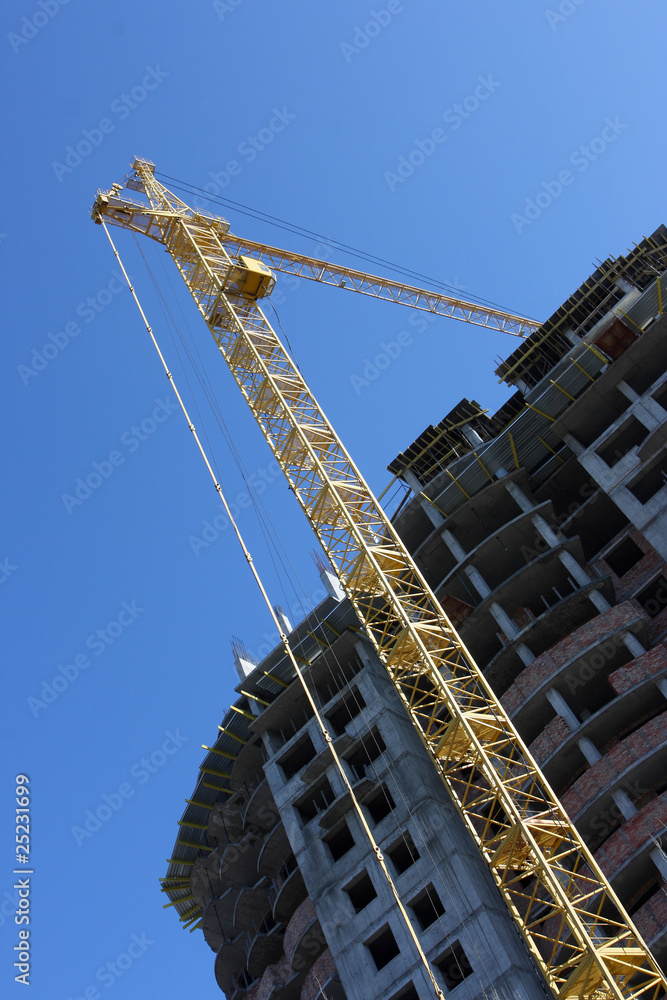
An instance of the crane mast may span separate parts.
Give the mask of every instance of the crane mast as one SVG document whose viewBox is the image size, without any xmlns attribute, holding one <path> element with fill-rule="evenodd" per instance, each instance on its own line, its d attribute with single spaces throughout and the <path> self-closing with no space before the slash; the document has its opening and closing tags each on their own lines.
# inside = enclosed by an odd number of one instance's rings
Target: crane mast
<svg viewBox="0 0 667 1000">
<path fill-rule="evenodd" d="M 156 180 L 152 163 L 136 159 L 128 186 L 147 195 L 148 205 L 120 196 L 121 185 L 98 195 L 92 217 L 144 234 L 163 244 L 170 253 L 287 480 L 334 567 L 415 728 L 486 863 L 529 950 L 556 998 L 658 998 L 667 987 L 659 967 L 455 630 L 257 303 L 271 291 L 275 278 L 268 265 L 279 260 L 315 272 L 320 264 L 329 269 L 327 283 L 337 283 L 332 265 L 231 236 L 226 222 L 192 210 Z"/>
</svg>

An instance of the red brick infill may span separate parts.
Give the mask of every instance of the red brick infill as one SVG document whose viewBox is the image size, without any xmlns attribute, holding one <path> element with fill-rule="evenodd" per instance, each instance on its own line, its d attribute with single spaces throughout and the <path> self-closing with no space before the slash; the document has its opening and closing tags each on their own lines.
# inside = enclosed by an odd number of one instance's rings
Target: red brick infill
<svg viewBox="0 0 667 1000">
<path fill-rule="evenodd" d="M 609 679 L 610 684 L 619 695 L 623 694 L 630 688 L 643 681 L 659 675 L 667 669 L 667 647 L 661 644 L 610 674 Z"/>
<path fill-rule="evenodd" d="M 581 626 L 534 660 L 529 666 L 524 669 L 500 700 L 508 713 L 512 716 L 536 690 L 557 674 L 563 666 L 594 646 L 635 621 L 637 617 L 644 614 L 639 604 L 633 599 L 613 607 Z"/>
<path fill-rule="evenodd" d="M 650 842 L 652 837 L 659 837 L 667 827 L 667 791 L 643 807 L 636 815 L 625 821 L 595 854 L 595 858 L 606 875 L 612 878 L 627 861 Z"/>
<path fill-rule="evenodd" d="M 337 971 L 331 952 L 327 949 L 319 957 L 316 961 L 306 977 L 300 994 L 301 1000 L 317 1000 L 321 993 L 321 989 Z"/>
<path fill-rule="evenodd" d="M 539 765 L 549 758 L 558 747 L 564 742 L 571 732 L 564 719 L 559 716 L 557 716 L 549 722 L 542 732 L 529 746 L 529 750 Z"/>
<path fill-rule="evenodd" d="M 562 803 L 569 815 L 575 818 L 603 792 L 634 764 L 658 748 L 664 743 L 667 733 L 667 711 L 651 720 L 612 749 L 584 773 L 561 798 Z"/>
</svg>

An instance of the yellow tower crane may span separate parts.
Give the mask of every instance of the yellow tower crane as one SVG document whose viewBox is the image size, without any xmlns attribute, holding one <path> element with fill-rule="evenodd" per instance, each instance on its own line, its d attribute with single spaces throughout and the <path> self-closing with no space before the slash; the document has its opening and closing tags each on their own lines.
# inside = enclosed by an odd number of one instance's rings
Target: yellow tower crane
<svg viewBox="0 0 667 1000">
<path fill-rule="evenodd" d="M 533 958 L 556 998 L 627 999 L 657 1000 L 667 988 L 658 965 L 443 610 L 260 308 L 259 301 L 270 293 L 276 280 L 272 268 L 525 337 L 540 325 L 524 318 L 235 237 L 226 221 L 191 209 L 156 180 L 154 164 L 137 158 L 125 187 L 147 196 L 141 203 L 123 194 L 120 183 L 98 195 L 91 213 L 95 223 L 110 223 L 154 239 L 169 251 L 285 476 L 336 571 L 415 728 L 486 863 Z"/>
</svg>

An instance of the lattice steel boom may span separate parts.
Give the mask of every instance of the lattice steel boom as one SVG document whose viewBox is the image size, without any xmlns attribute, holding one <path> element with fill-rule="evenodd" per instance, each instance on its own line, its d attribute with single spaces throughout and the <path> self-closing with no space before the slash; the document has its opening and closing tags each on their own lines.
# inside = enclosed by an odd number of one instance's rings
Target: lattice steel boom
<svg viewBox="0 0 667 1000">
<path fill-rule="evenodd" d="M 148 206 L 119 197 L 120 185 L 97 197 L 92 215 L 162 242 L 172 256 L 235 379 L 296 496 L 338 574 L 423 743 L 475 841 L 533 957 L 557 998 L 650 998 L 656 1000 L 667 987 L 659 967 L 453 627 L 256 302 L 271 290 L 274 278 L 266 265 L 289 261 L 294 268 L 326 268 L 331 284 L 335 275 L 358 274 L 374 288 L 397 285 L 229 236 L 227 223 L 193 211 L 155 180 L 153 164 L 137 159 L 129 187 L 146 193 Z"/>
</svg>

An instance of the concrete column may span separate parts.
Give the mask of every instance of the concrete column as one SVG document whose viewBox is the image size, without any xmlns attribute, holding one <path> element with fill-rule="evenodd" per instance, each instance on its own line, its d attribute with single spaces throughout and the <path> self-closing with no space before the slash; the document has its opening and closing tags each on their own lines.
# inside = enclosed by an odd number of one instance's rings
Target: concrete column
<svg viewBox="0 0 667 1000">
<path fill-rule="evenodd" d="M 492 592 L 490 588 L 486 583 L 482 576 L 476 568 L 469 565 L 464 571 L 483 600 Z"/>
<path fill-rule="evenodd" d="M 546 695 L 547 699 L 558 715 L 564 719 L 569 728 L 573 731 L 580 727 L 580 723 L 576 716 L 563 697 L 553 686 L 546 691 Z"/>
<path fill-rule="evenodd" d="M 666 700 L 667 698 L 667 678 L 660 678 L 656 683 L 658 688 Z"/>
<path fill-rule="evenodd" d="M 611 606 L 604 596 L 597 590 L 591 590 L 588 596 L 591 601 L 599 612 L 602 613 L 608 610 Z"/>
<path fill-rule="evenodd" d="M 645 648 L 632 632 L 626 632 L 622 634 L 622 639 L 623 643 L 631 654 L 636 658 L 646 652 Z"/>
<path fill-rule="evenodd" d="M 532 516 L 531 523 L 533 524 L 537 531 L 550 547 L 555 547 L 559 545 L 560 541 L 557 535 L 540 514 Z"/>
<path fill-rule="evenodd" d="M 618 390 L 632 403 L 636 402 L 639 398 L 639 396 L 634 389 L 631 388 L 623 379 L 618 381 L 617 386 Z"/>
<path fill-rule="evenodd" d="M 509 640 L 518 634 L 518 629 L 504 610 L 497 602 L 493 602 L 489 608 L 495 620 Z"/>
<path fill-rule="evenodd" d="M 466 556 L 466 552 L 449 529 L 442 530 L 441 537 L 458 563 L 464 560 Z"/>
<path fill-rule="evenodd" d="M 627 793 L 621 790 L 619 790 L 612 793 L 612 798 L 623 816 L 626 820 L 635 815 L 638 811 L 627 794 Z"/>
<path fill-rule="evenodd" d="M 591 582 L 590 578 L 587 572 L 583 569 L 569 552 L 564 550 L 558 553 L 559 560 L 574 579 L 581 586 L 585 586 Z"/>
<path fill-rule="evenodd" d="M 667 882 L 667 856 L 661 846 L 657 846 L 650 851 L 651 859 L 655 865 L 663 879 Z"/>
<path fill-rule="evenodd" d="M 580 750 L 588 763 L 591 766 L 596 763 L 602 756 L 591 740 L 586 737 L 581 737 L 577 742 Z"/>
<path fill-rule="evenodd" d="M 525 666 L 529 666 L 536 658 L 535 656 L 525 643 L 521 643 L 516 646 L 516 651 Z"/>
<path fill-rule="evenodd" d="M 522 511 L 527 512 L 533 509 L 534 505 L 517 484 L 513 482 L 505 483 L 505 488 L 515 501 Z"/>
<path fill-rule="evenodd" d="M 585 449 L 584 445 L 570 433 L 565 433 L 563 436 L 563 440 L 574 454 L 578 457 Z"/>
<path fill-rule="evenodd" d="M 331 570 L 324 568 L 319 575 L 327 594 L 339 602 L 344 599 L 345 593 L 337 576 Z"/>
<path fill-rule="evenodd" d="M 445 523 L 445 519 L 430 501 L 422 495 L 423 487 L 421 483 L 413 472 L 409 470 L 403 470 L 400 475 L 410 487 L 419 500 L 421 507 L 434 526 L 438 527 Z"/>
</svg>

